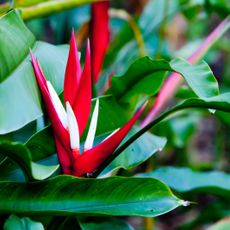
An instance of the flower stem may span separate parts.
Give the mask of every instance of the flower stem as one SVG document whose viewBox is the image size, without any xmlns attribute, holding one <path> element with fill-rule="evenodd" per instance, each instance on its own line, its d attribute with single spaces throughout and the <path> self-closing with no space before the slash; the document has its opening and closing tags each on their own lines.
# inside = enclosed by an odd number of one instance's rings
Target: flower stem
<svg viewBox="0 0 230 230">
<path fill-rule="evenodd" d="M 128 147 L 137 139 L 146 132 L 152 128 L 156 125 L 164 120 L 171 115 L 181 110 L 196 108 L 205 109 L 211 109 L 218 110 L 226 112 L 230 112 L 230 108 L 225 106 L 215 105 L 205 104 L 201 104 L 198 102 L 192 102 L 194 103 L 184 104 L 180 104 L 172 108 L 161 114 L 155 119 L 153 120 L 135 134 L 129 138 L 126 142 L 116 149 L 112 155 L 106 159 L 104 163 L 92 174 L 92 177 L 95 178 L 100 175 L 101 172 L 118 156 Z"/>
<path fill-rule="evenodd" d="M 132 30 L 140 52 L 140 56 L 146 56 L 147 54 L 145 47 L 144 40 L 141 33 L 140 29 L 137 24 L 133 17 L 127 12 L 124 10 L 118 9 L 120 10 L 114 9 L 110 9 L 109 12 L 110 17 L 118 18 L 123 20 L 127 22 Z"/>
<path fill-rule="evenodd" d="M 25 21 L 28 20 L 35 18 L 47 16 L 51 14 L 57 13 L 63 11 L 76 7 L 87 4 L 104 1 L 109 1 L 107 0 L 60 0 L 46 1 L 38 0 L 34 2 L 37 3 L 35 6 L 35 4 L 31 5 L 33 1 L 28 1 L 28 2 L 25 6 L 25 2 L 24 5 L 20 3 L 14 5 L 15 9 L 19 9 L 21 13 L 22 17 Z M 3 6 L 3 10 L 2 10 L 0 6 L 0 12 L 4 10 L 9 10 L 11 6 L 6 4 Z"/>
</svg>

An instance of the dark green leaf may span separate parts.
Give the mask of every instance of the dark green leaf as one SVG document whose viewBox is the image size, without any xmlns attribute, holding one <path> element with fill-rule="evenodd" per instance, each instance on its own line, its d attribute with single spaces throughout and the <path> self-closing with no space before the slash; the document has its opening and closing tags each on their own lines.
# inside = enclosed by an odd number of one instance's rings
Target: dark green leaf
<svg viewBox="0 0 230 230">
<path fill-rule="evenodd" d="M 104 218 L 104 217 L 102 218 L 83 218 L 79 220 L 79 224 L 80 224 L 82 230 L 106 230 L 110 229 L 117 230 L 133 230 L 133 229 L 129 224 L 122 220 L 117 218 Z"/>
<path fill-rule="evenodd" d="M 129 68 L 126 73 L 121 76 L 116 76 L 112 78 L 111 89 L 107 92 L 113 94 L 117 100 L 128 101 L 135 95 L 146 95 L 150 96 L 156 94 L 159 90 L 163 82 L 168 71 L 177 72 L 181 74 L 185 79 L 188 84 L 195 93 L 201 98 L 205 98 L 214 96 L 219 95 L 218 84 L 211 70 L 208 65 L 204 62 L 194 65 L 189 64 L 188 62 L 183 59 L 178 58 L 173 60 L 170 62 L 163 60 L 153 60 L 148 57 L 144 57 L 139 59 L 132 64 Z"/>
<path fill-rule="evenodd" d="M 130 111 L 126 110 L 123 109 L 116 101 L 113 96 L 106 96 L 102 97 L 99 97 L 100 108 L 99 109 L 99 113 L 97 126 L 96 135 L 101 135 L 115 130 L 123 126 L 125 122 L 127 122 L 130 117 Z M 93 100 L 93 103 L 92 108 L 94 108 L 94 105 L 96 100 Z M 84 136 L 83 139 L 84 141 Z"/>
<path fill-rule="evenodd" d="M 52 128 L 50 124 L 49 126 L 41 130 L 33 135 L 25 144 L 32 154 L 31 156 L 33 161 L 38 161 L 50 156 L 51 155 L 55 153 L 55 145 L 53 136 L 52 132 Z"/>
<path fill-rule="evenodd" d="M 113 177 L 105 179 L 83 179 L 66 176 L 60 176 L 45 181 L 30 183 L 0 182 L 0 213 L 9 213 L 13 212 L 17 214 L 30 215 L 35 214 L 40 215 L 44 214 L 49 215 L 94 215 L 141 216 L 155 216 L 160 215 L 172 210 L 181 205 L 185 205 L 188 203 L 181 200 L 174 196 L 166 185 L 156 179 L 146 178 L 131 178 Z"/>
<path fill-rule="evenodd" d="M 145 57 L 139 59 L 132 64 L 124 75 L 118 77 L 118 76 L 113 77 L 112 80 L 111 87 L 108 93 L 112 93 L 118 100 L 125 99 L 129 99 L 128 95 L 132 96 L 136 94 L 143 94 L 152 95 L 156 93 L 159 89 L 163 82 L 167 70 L 171 70 L 169 63 L 163 60 L 159 61 L 152 61 L 149 57 Z"/>
<path fill-rule="evenodd" d="M 225 17 L 227 17 L 230 13 L 230 5 L 228 0 L 209 0 L 208 3 L 209 4 L 206 4 L 208 9 Z"/>
</svg>

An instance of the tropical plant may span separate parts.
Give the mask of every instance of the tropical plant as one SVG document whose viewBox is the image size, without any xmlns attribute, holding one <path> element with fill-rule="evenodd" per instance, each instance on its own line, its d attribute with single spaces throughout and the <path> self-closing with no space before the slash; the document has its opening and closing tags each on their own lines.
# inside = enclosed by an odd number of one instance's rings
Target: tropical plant
<svg viewBox="0 0 230 230">
<path fill-rule="evenodd" d="M 213 224 L 212 220 L 225 219 L 210 227 L 212 229 L 228 228 L 228 219 L 229 209 L 226 205 L 229 198 L 229 173 L 217 171 L 227 169 L 217 166 L 226 160 L 224 155 L 229 146 L 225 139 L 229 132 L 223 128 L 223 124 L 229 125 L 230 99 L 229 80 L 219 75 L 227 76 L 229 69 L 221 68 L 221 73 L 216 70 L 217 63 L 215 58 L 222 57 L 229 60 L 229 38 L 223 35 L 230 29 L 229 6 L 223 1 L 210 1 L 206 4 L 201 1 L 179 1 L 156 0 L 147 2 L 138 1 L 142 8 L 133 3 L 132 10 L 136 12 L 137 17 L 127 12 L 121 3 L 95 0 L 73 1 L 20 0 L 12 2 L 6 2 L 0 5 L 0 106 L 0 213 L 0 227 L 7 229 L 133 229 L 125 216 L 133 216 L 130 222 L 136 218 L 145 217 L 145 222 L 140 228 L 154 229 L 153 217 L 164 215 L 157 220 L 156 229 L 167 229 L 164 214 L 171 212 L 165 217 L 186 216 L 191 209 L 196 213 L 190 223 L 173 223 L 173 229 L 188 229 L 208 223 Z M 189 42 L 180 50 L 180 59 L 167 47 L 166 34 L 168 20 L 173 18 L 183 22 L 185 17 L 198 23 L 194 28 L 207 24 L 214 11 L 222 20 L 208 35 L 197 43 Z M 197 123 L 214 116 L 220 127 L 221 135 L 215 137 L 214 149 L 220 146 L 213 162 L 205 166 L 191 160 L 188 151 L 195 152 L 194 147 L 190 142 L 195 133 Z M 205 205 L 207 215 L 199 218 L 196 203 L 200 204 L 199 195 L 201 191 L 208 200 L 210 193 L 218 201 L 216 206 L 209 204 L 215 212 L 208 212 L 209 206 Z M 58 46 L 42 41 L 37 41 L 36 37 L 44 38 L 46 33 L 44 25 L 48 23 L 54 32 L 48 34 Z M 208 64 L 202 59 L 205 55 L 218 77 L 216 79 Z M 78 52 L 77 44 L 86 48 Z M 154 156 L 158 152 L 164 153 L 163 159 L 159 154 Z M 45 20 L 37 18 L 49 15 Z M 169 44 L 173 44 L 168 33 Z M 161 32 L 156 35 L 156 27 Z M 169 157 L 174 151 L 173 160 Z M 82 16 L 86 16 L 86 20 L 82 21 Z M 208 168 L 209 172 L 202 172 Z"/>
</svg>

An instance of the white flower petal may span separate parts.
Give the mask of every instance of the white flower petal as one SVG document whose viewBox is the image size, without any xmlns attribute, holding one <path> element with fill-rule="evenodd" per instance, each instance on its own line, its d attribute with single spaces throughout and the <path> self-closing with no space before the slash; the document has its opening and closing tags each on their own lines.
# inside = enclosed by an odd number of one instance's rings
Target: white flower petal
<svg viewBox="0 0 230 230">
<path fill-rule="evenodd" d="M 89 129 L 86 140 L 84 146 L 84 151 L 91 149 L 93 146 L 93 144 L 95 136 L 97 124 L 99 109 L 99 100 L 97 99 L 93 113 Z"/>
<path fill-rule="evenodd" d="M 47 83 L 48 90 L 50 94 L 52 102 L 56 111 L 63 126 L 67 129 L 68 125 L 67 121 L 67 117 L 66 112 L 62 104 L 62 103 L 59 98 L 51 83 L 48 80 Z"/>
<path fill-rule="evenodd" d="M 68 123 L 69 134 L 70 136 L 70 141 L 71 149 L 74 150 L 79 150 L 80 148 L 80 138 L 78 124 L 75 115 L 69 102 L 66 102 L 66 107 Z"/>
</svg>

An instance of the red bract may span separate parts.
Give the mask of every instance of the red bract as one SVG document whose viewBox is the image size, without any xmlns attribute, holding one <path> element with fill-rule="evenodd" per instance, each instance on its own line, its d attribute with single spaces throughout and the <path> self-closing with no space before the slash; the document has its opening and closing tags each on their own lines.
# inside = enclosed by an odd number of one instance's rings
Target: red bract
<svg viewBox="0 0 230 230">
<path fill-rule="evenodd" d="M 89 127 L 88 134 L 82 151 L 80 151 L 80 138 L 87 125 L 90 116 L 91 98 L 91 80 L 90 57 L 90 52 L 89 43 L 88 43 L 86 52 L 85 65 L 83 71 L 81 69 L 80 63 L 74 38 L 74 33 L 72 33 L 69 55 L 66 69 L 64 85 L 64 99 L 66 106 L 66 111 L 64 108 L 50 82 L 46 81 L 46 80 L 39 65 L 32 52 L 31 53 L 31 59 L 35 75 L 43 97 L 44 102 L 53 127 L 55 142 L 60 164 L 64 173 L 76 176 L 83 176 L 96 170 L 115 150 L 132 127 L 144 109 L 143 105 L 130 120 L 121 128 L 117 130 L 94 148 L 93 145 L 97 123 L 99 108 L 99 100 L 97 100 L 94 109 Z"/>
<path fill-rule="evenodd" d="M 89 42 L 87 42 L 87 47 L 85 60 L 85 64 L 83 72 L 82 72 L 74 36 L 74 30 L 72 33 L 70 44 L 70 50 L 67 64 L 66 69 L 64 85 L 64 94 L 65 104 L 68 100 L 73 109 L 78 122 L 80 135 L 82 134 L 87 124 L 90 113 L 91 101 L 92 94 L 91 96 L 91 67 Z"/>
<path fill-rule="evenodd" d="M 104 58 L 109 42 L 109 17 L 108 13 L 109 7 L 109 2 L 101 2 L 97 3 L 93 3 L 91 6 L 91 36 L 92 58 L 92 75 L 95 83 L 96 81 L 97 83 L 99 76 L 102 67 Z"/>
</svg>

